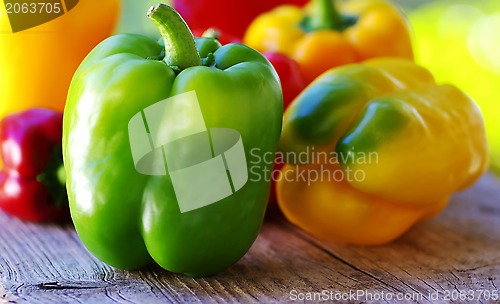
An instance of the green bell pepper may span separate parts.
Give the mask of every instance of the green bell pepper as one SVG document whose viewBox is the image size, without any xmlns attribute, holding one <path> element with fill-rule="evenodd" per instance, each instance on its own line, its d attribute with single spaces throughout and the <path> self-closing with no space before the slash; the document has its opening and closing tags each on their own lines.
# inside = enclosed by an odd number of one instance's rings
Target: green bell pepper
<svg viewBox="0 0 500 304">
<path fill-rule="evenodd" d="M 77 232 L 85 246 L 99 259 L 117 268 L 128 269 L 142 268 L 153 260 L 168 271 L 195 276 L 207 276 L 223 270 L 237 261 L 246 253 L 258 235 L 263 218 L 270 187 L 269 182 L 273 163 L 248 163 L 243 175 L 253 172 L 252 177 L 236 188 L 237 181 L 233 177 L 231 195 L 201 208 L 185 211 L 180 207 L 172 173 L 173 165 L 167 161 L 173 157 L 185 163 L 197 157 L 200 143 L 180 144 L 171 149 L 164 145 L 159 156 L 171 170 L 167 175 L 150 175 L 139 173 L 132 145 L 133 131 L 130 127 L 133 119 L 143 116 L 144 123 L 148 129 L 146 116 L 155 114 L 151 107 L 165 100 L 170 105 L 177 103 L 167 98 L 195 91 L 199 105 L 198 111 L 181 103 L 165 111 L 159 136 L 173 139 L 194 125 L 204 125 L 208 128 L 227 128 L 241 135 L 243 154 L 248 162 L 250 156 L 262 158 L 276 151 L 281 131 L 283 103 L 279 79 L 272 65 L 259 52 L 240 44 L 221 45 L 216 40 L 208 38 L 194 39 L 189 29 L 178 13 L 169 6 L 159 5 L 151 8 L 148 15 L 161 32 L 165 47 L 149 37 L 132 34 L 117 35 L 102 42 L 88 55 L 75 74 L 69 90 L 63 125 L 63 150 L 71 215 Z M 194 186 L 187 194 L 202 201 L 206 199 L 205 191 L 212 186 L 207 185 L 202 192 Z M 227 154 L 224 163 L 228 174 L 232 174 L 230 161 Z M 212 153 L 214 157 L 216 134 L 212 133 Z M 190 180 L 182 179 L 183 187 L 189 186 Z M 150 136 L 150 142 L 158 140 L 155 136 Z"/>
</svg>

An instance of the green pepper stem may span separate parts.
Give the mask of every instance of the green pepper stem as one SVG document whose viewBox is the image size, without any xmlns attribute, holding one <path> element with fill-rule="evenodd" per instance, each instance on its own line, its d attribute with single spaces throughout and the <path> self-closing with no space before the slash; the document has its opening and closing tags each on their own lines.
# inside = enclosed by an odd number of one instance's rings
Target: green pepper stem
<svg viewBox="0 0 500 304">
<path fill-rule="evenodd" d="M 158 4 L 158 5 L 151 7 L 148 13 L 148 16 L 157 27 L 161 34 L 165 45 L 165 54 L 164 61 L 177 73 L 187 68 L 194 66 L 199 66 L 202 64 L 200 56 L 197 50 L 193 35 L 186 23 L 178 13 L 171 7 L 164 4 Z"/>
<path fill-rule="evenodd" d="M 341 15 L 337 9 L 335 5 L 335 0 L 313 0 L 313 11 L 310 17 L 310 28 L 313 30 L 335 29 L 339 29 L 343 26 L 344 21 Z"/>
</svg>

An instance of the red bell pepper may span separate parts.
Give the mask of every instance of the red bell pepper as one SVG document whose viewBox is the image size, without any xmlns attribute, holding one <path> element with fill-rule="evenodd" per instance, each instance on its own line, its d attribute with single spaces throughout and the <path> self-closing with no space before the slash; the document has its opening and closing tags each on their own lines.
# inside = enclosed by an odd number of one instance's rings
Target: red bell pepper
<svg viewBox="0 0 500 304">
<path fill-rule="evenodd" d="M 300 67 L 296 61 L 282 54 L 274 52 L 267 52 L 263 54 L 273 65 L 280 78 L 283 93 L 284 107 L 285 110 L 300 92 L 306 87 L 306 83 L 302 77 L 300 71 Z M 273 170 L 270 195 L 269 200 L 270 204 L 277 201 L 275 188 L 276 186 L 275 180 L 279 175 L 277 174 L 285 164 L 281 159 L 276 159 Z"/>
<path fill-rule="evenodd" d="M 300 72 L 300 68 L 297 62 L 291 58 L 285 55 L 279 53 L 273 52 L 266 52 L 262 54 L 271 62 L 274 67 L 280 78 L 283 93 L 284 105 L 285 111 L 288 106 L 302 90 L 306 87 L 306 83 L 302 76 Z"/>
<path fill-rule="evenodd" d="M 297 62 L 285 55 L 274 52 L 266 52 L 262 54 L 271 62 L 279 76 L 282 87 L 284 104 L 285 111 L 295 97 L 306 87 L 306 83 L 300 72 L 300 68 Z M 270 195 L 269 196 L 269 203 L 276 202 L 275 179 L 279 176 L 278 171 L 284 166 L 284 162 L 280 159 L 276 159 L 273 170 Z"/>
<path fill-rule="evenodd" d="M 35 221 L 46 221 L 62 219 L 68 217 L 68 209 L 64 170 L 62 160 L 62 114 L 47 109 L 35 108 L 25 111 L 9 115 L 0 122 L 0 156 L 3 161 L 3 167 L 0 173 L 0 208 L 7 213 L 24 220 Z"/>
<path fill-rule="evenodd" d="M 254 18 L 264 12 L 268 11 L 277 6 L 287 4 L 301 6 L 308 2 L 308 0 L 210 0 L 173 0 L 173 6 L 182 16 L 186 21 L 192 30 L 204 31 L 210 27 L 214 27 L 224 32 L 237 38 L 242 39 L 245 32 L 248 26 Z"/>
</svg>

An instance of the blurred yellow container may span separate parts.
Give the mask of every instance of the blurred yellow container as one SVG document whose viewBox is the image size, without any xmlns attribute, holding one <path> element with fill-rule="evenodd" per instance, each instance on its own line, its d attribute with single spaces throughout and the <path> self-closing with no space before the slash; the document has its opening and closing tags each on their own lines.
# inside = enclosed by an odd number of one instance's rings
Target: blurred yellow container
<svg viewBox="0 0 500 304">
<path fill-rule="evenodd" d="M 21 31 L 13 33 L 11 27 L 10 17 L 7 13 L 5 3 L 1 0 L 0 5 L 0 118 L 11 112 L 17 111 L 32 107 L 45 107 L 60 111 L 63 110 L 67 92 L 73 74 L 81 62 L 94 46 L 111 34 L 118 16 L 120 4 L 119 0 L 80 0 L 70 11 L 64 4 L 61 16 L 40 25 Z M 30 16 L 37 18 L 34 14 L 39 14 L 40 10 Z M 11 15 L 15 9 L 9 8 Z M 25 1 L 31 4 L 35 1 Z M 67 5 L 67 0 L 62 3 Z"/>
</svg>

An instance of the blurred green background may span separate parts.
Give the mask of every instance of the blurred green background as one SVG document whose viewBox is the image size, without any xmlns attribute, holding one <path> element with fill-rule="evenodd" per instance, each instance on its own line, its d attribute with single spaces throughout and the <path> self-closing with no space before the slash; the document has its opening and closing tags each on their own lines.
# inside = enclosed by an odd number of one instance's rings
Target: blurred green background
<svg viewBox="0 0 500 304">
<path fill-rule="evenodd" d="M 399 4 L 400 5 L 405 9 L 409 10 L 413 10 L 421 6 L 431 2 L 436 2 L 435 0 L 431 1 L 427 0 L 395 0 L 394 2 Z M 480 1 L 482 0 L 478 0 Z"/>
<path fill-rule="evenodd" d="M 156 30 L 154 26 L 150 20 L 145 16 L 149 8 L 150 7 L 157 4 L 161 2 L 166 3 L 170 1 L 148 0 L 122 0 L 122 10 L 121 17 L 118 23 L 115 33 L 136 33 L 145 35 L 149 36 L 153 36 L 157 35 Z"/>
</svg>

